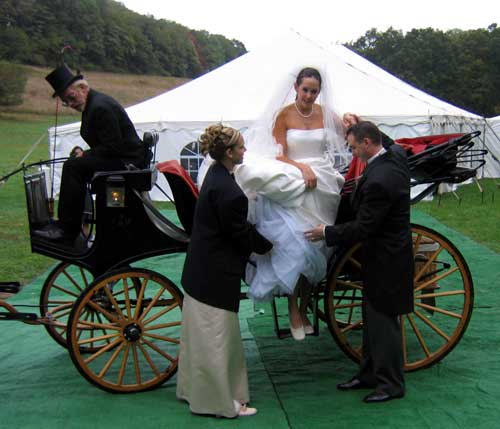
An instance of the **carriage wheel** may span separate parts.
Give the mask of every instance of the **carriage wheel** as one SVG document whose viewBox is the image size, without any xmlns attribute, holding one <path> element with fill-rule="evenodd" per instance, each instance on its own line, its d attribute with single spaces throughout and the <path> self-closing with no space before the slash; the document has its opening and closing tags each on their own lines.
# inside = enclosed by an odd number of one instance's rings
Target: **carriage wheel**
<svg viewBox="0 0 500 429">
<path fill-rule="evenodd" d="M 71 313 L 68 328 L 70 334 L 68 338 L 70 355 L 79 372 L 91 383 L 104 390 L 117 393 L 130 393 L 153 389 L 167 380 L 176 373 L 178 361 L 178 350 L 180 339 L 181 311 L 183 296 L 179 289 L 167 278 L 153 271 L 142 269 L 126 268 L 107 273 L 94 281 L 82 294 L 76 302 Z M 90 345 L 95 348 L 96 352 L 84 355 L 80 349 Z M 90 310 L 94 311 L 97 317 L 90 321 L 85 314 Z"/>
<path fill-rule="evenodd" d="M 434 230 L 418 225 L 412 225 L 413 249 L 415 264 L 414 287 L 414 312 L 400 317 L 405 371 L 411 371 L 428 367 L 444 358 L 457 344 L 466 330 L 472 312 L 474 296 L 472 280 L 469 269 L 462 255 L 449 240 Z M 362 354 L 362 338 L 361 293 L 364 285 L 361 278 L 360 243 L 352 247 L 339 258 L 327 283 L 325 294 L 325 311 L 330 331 L 340 348 L 353 360 L 359 362 Z"/>
<path fill-rule="evenodd" d="M 49 319 L 52 322 L 44 325 L 47 331 L 52 338 L 63 347 L 67 348 L 66 334 L 67 332 L 67 324 L 73 304 L 83 291 L 93 280 L 93 275 L 87 270 L 81 267 L 65 262 L 61 262 L 53 269 L 45 281 L 40 296 L 40 315 Z"/>
</svg>

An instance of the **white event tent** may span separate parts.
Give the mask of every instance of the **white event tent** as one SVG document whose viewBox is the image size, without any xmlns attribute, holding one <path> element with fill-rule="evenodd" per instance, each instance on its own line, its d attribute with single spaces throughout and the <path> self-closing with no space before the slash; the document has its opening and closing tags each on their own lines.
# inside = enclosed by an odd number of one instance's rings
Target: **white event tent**
<svg viewBox="0 0 500 429">
<path fill-rule="evenodd" d="M 188 158 L 194 142 L 206 126 L 221 121 L 226 124 L 243 130 L 259 117 L 268 104 L 274 92 L 286 76 L 300 66 L 319 67 L 332 87 L 335 98 L 334 102 L 340 113 L 348 111 L 358 113 L 362 118 L 375 122 L 386 133 L 393 138 L 482 130 L 483 134 L 487 126 L 483 118 L 432 96 L 409 85 L 341 45 L 322 46 L 294 32 L 290 32 L 204 75 L 170 91 L 127 108 L 128 113 L 140 135 L 146 131 L 157 130 L 160 136 L 157 148 L 157 161 L 181 159 L 181 152 Z M 85 145 L 79 134 L 80 122 L 58 127 L 49 129 L 49 139 L 50 153 L 58 157 L 67 155 L 74 145 Z M 161 199 L 161 193 L 152 193 L 153 198 Z M 55 173 L 56 189 L 58 184 L 58 172 Z"/>
<path fill-rule="evenodd" d="M 496 178 L 500 177 L 500 115 L 495 117 L 486 119 L 485 142 L 485 146 L 488 150 L 488 153 L 485 157 L 486 161 L 482 175 L 485 177 L 491 177 Z"/>
</svg>

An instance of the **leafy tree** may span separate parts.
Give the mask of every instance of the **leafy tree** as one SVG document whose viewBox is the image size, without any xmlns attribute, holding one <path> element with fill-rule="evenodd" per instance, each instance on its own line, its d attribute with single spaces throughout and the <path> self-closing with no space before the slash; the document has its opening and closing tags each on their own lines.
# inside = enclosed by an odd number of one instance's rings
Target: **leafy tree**
<svg viewBox="0 0 500 429">
<path fill-rule="evenodd" d="M 232 59 L 246 52 L 241 42 L 228 40 L 221 36 L 207 34 L 200 50 L 193 32 L 188 28 L 174 22 L 165 20 L 156 20 L 150 16 L 143 16 L 129 10 L 114 0 L 1 0 L 0 5 L 0 59 L 38 65 L 53 66 L 62 60 L 61 49 L 68 44 L 73 48 L 66 52 L 65 59 L 74 67 L 120 72 L 171 75 L 183 77 L 195 77 Z M 201 58 L 208 58 L 204 66 Z"/>
<path fill-rule="evenodd" d="M 0 27 L 0 39 L 2 42 L 0 45 L 0 58 L 8 59 L 15 62 L 25 62 L 29 61 L 31 52 L 31 44 L 28 35 L 21 29 L 17 27 L 6 26 L 4 27 Z"/>
<path fill-rule="evenodd" d="M 22 103 L 22 96 L 24 92 L 27 79 L 25 71 L 21 66 L 12 63 L 0 62 L 0 105 L 7 106 L 18 105 Z"/>
<path fill-rule="evenodd" d="M 402 31 L 391 28 L 384 32 L 379 32 L 372 28 L 356 41 L 347 45 L 364 57 L 411 84 L 437 97 L 484 116 L 492 116 L 500 114 L 500 31 L 494 23 L 487 28 L 467 31 L 455 30 L 444 32 L 430 28 L 422 29 L 414 29 L 403 35 Z"/>
</svg>

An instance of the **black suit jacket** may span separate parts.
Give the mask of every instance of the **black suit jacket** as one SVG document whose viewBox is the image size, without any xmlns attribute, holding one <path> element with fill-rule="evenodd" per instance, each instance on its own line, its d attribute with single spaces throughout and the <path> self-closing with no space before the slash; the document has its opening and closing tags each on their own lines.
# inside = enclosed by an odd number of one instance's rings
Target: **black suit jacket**
<svg viewBox="0 0 500 429">
<path fill-rule="evenodd" d="M 328 245 L 338 245 L 349 246 L 362 241 L 362 269 L 366 296 L 377 310 L 383 313 L 393 315 L 407 313 L 413 311 L 413 279 L 414 267 L 410 221 L 410 176 L 406 158 L 404 154 L 390 150 L 374 159 L 366 168 L 356 188 L 352 203 L 355 219 L 349 222 L 325 228 L 325 238 Z"/>
<path fill-rule="evenodd" d="M 239 308 L 240 285 L 248 258 L 252 251 L 262 254 L 272 249 L 272 244 L 261 235 L 256 230 L 247 220 L 248 199 L 228 171 L 222 164 L 215 162 L 208 171 L 200 191 L 195 211 L 193 229 L 182 276 L 182 284 L 186 292 L 196 300 L 215 307 L 237 312 Z"/>
<path fill-rule="evenodd" d="M 108 95 L 90 89 L 85 109 L 82 113 L 82 119 L 80 133 L 82 137 L 90 147 L 90 153 L 99 158 L 107 158 L 120 159 L 125 163 L 132 163 L 138 167 L 144 167 L 146 156 L 146 150 L 137 134 L 134 126 L 124 109 L 118 102 Z"/>
</svg>

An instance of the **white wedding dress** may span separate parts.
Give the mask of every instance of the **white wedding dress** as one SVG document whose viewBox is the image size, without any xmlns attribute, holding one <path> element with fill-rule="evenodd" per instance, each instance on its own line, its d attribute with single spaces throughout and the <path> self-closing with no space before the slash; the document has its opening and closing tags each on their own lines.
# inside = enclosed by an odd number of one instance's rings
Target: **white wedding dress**
<svg viewBox="0 0 500 429">
<path fill-rule="evenodd" d="M 258 231 L 275 244 L 272 251 L 265 255 L 252 255 L 251 260 L 256 263 L 256 267 L 248 263 L 246 280 L 250 285 L 249 296 L 256 301 L 266 301 L 271 299 L 273 295 L 291 295 L 302 273 L 311 284 L 316 284 L 323 279 L 326 274 L 328 252 L 324 241 L 312 243 L 304 239 L 303 232 L 320 224 L 334 224 L 340 199 L 340 191 L 344 182 L 342 175 L 334 169 L 331 161 L 326 152 L 327 130 L 322 128 L 311 130 L 288 129 L 287 134 L 287 158 L 309 165 L 317 175 L 317 188 L 306 190 L 300 170 L 289 164 L 273 159 L 256 156 L 249 151 L 245 155 L 245 162 L 238 167 L 235 173 L 236 180 L 249 198 L 249 217 L 251 222 L 256 224 Z"/>
</svg>

